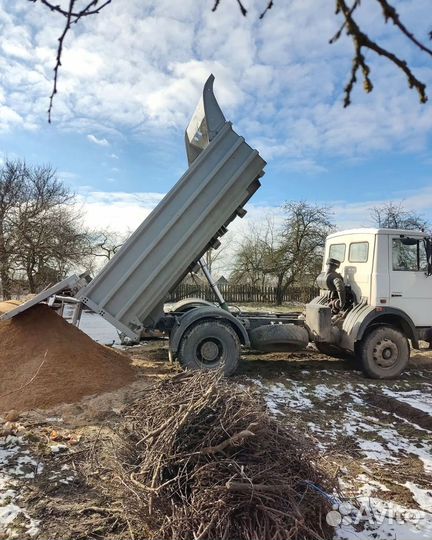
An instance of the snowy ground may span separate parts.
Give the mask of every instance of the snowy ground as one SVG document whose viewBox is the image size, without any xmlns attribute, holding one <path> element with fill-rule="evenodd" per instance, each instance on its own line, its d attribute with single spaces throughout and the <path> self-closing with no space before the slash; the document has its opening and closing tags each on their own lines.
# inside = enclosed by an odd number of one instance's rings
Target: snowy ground
<svg viewBox="0 0 432 540">
<path fill-rule="evenodd" d="M 245 352 L 237 381 L 260 390 L 272 414 L 277 415 L 281 421 L 300 429 L 315 441 L 324 461 L 338 478 L 342 494 L 334 498 L 334 510 L 328 518 L 335 525 L 335 539 L 415 540 L 432 538 L 432 355 L 428 350 L 415 355 L 410 370 L 397 381 L 374 381 L 367 379 L 348 361 L 333 361 L 311 350 L 304 353 L 259 355 L 252 352 Z M 44 469 L 42 464 L 46 455 L 59 456 L 80 447 L 73 434 L 60 442 L 52 431 L 64 429 L 64 420 L 46 417 L 41 420 L 44 430 L 27 422 L 24 431 L 19 421 L 3 422 L 0 432 L 0 538 L 44 538 L 40 533 L 41 526 L 26 506 L 34 478 L 46 475 L 50 485 L 66 484 L 74 481 L 73 471 L 62 465 L 55 471 Z M 80 328 L 101 343 L 110 344 L 118 341 L 116 330 L 99 316 L 84 312 Z M 142 348 L 131 348 L 131 354 L 146 359 L 148 373 L 159 375 L 167 357 L 166 342 L 151 342 Z M 38 429 L 38 438 L 43 433 L 44 446 L 39 455 L 31 441 L 33 431 Z M 23 498 L 23 485 L 26 489 L 27 499 Z"/>
<path fill-rule="evenodd" d="M 12 538 L 24 536 L 34 537 L 39 533 L 38 521 L 32 519 L 21 500 L 20 491 L 20 485 L 24 482 L 31 480 L 42 471 L 42 466 L 30 453 L 22 436 L 8 434 L 11 428 L 7 425 L 3 429 L 3 434 L 0 438 L 0 538 L 2 534 Z"/>
<path fill-rule="evenodd" d="M 260 388 L 270 411 L 283 421 L 304 431 L 315 440 L 325 461 L 332 467 L 337 475 L 343 496 L 334 499 L 334 511 L 328 518 L 335 527 L 335 538 L 342 539 L 409 540 L 432 538 L 432 430 L 419 426 L 417 422 L 432 428 L 432 372 L 429 367 L 413 368 L 398 381 L 385 382 L 365 380 L 360 373 L 351 368 L 344 371 L 342 362 L 335 362 L 332 370 L 330 361 L 325 369 L 319 369 L 318 361 L 305 370 L 300 359 L 297 366 L 276 373 L 272 369 L 249 378 L 250 383 Z M 396 401 L 397 413 L 392 412 Z M 382 405 L 376 406 L 378 396 Z M 387 402 L 387 396 L 393 399 Z"/>
</svg>

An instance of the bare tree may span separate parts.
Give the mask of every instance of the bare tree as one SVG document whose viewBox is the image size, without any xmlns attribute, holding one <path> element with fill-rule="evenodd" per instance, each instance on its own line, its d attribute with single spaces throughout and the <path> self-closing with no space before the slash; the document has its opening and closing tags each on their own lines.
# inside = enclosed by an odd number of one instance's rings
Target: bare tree
<svg viewBox="0 0 432 540">
<path fill-rule="evenodd" d="M 271 276 L 268 271 L 268 262 L 266 258 L 269 250 L 269 246 L 273 246 L 277 236 L 275 224 L 273 219 L 268 217 L 260 227 L 255 226 L 251 226 L 248 234 L 243 236 L 235 252 L 234 257 L 233 269 L 230 275 L 230 281 L 239 284 L 248 284 L 254 287 L 262 287 L 270 285 Z"/>
<path fill-rule="evenodd" d="M 11 276 L 15 260 L 17 240 L 16 237 L 17 207 L 23 199 L 25 182 L 26 166 L 24 162 L 7 160 L 0 170 L 0 278 L 1 282 L 3 299 L 7 300 L 11 298 Z"/>
<path fill-rule="evenodd" d="M 88 242 L 87 233 L 82 225 L 80 217 L 75 208 L 63 205 L 54 205 L 34 217 L 20 232 L 20 241 L 17 251 L 17 262 L 18 268 L 25 272 L 30 292 L 34 293 L 48 285 L 63 279 L 74 266 L 80 264 L 86 254 Z"/>
<path fill-rule="evenodd" d="M 247 237 L 238 250 L 235 259 L 235 269 L 232 276 L 237 282 L 245 282 L 256 286 L 261 285 L 273 284 L 276 288 L 276 303 L 280 305 L 287 290 L 294 285 L 308 285 L 313 283 L 321 268 L 322 254 L 326 237 L 334 228 L 331 218 L 331 212 L 327 207 L 316 205 L 301 201 L 286 203 L 283 208 L 286 213 L 286 218 L 282 225 L 278 227 L 270 220 L 264 230 Z"/>
<path fill-rule="evenodd" d="M 204 257 L 206 264 L 208 268 L 211 273 L 217 271 L 217 269 L 224 265 L 225 261 L 224 260 L 226 253 L 227 255 L 227 250 L 228 244 L 222 239 L 221 245 L 216 249 L 211 248 L 205 253 Z"/>
<path fill-rule="evenodd" d="M 339 40 L 344 33 L 351 38 L 354 50 L 350 78 L 344 89 L 344 107 L 350 106 L 351 96 L 354 87 L 358 81 L 359 71 L 363 79 L 363 88 L 369 94 L 373 89 L 370 65 L 366 59 L 366 51 L 383 58 L 392 64 L 403 73 L 407 80 L 408 86 L 417 92 L 421 103 L 427 103 L 426 84 L 415 76 L 412 69 L 406 60 L 397 52 L 389 49 L 368 36 L 367 30 L 362 27 L 359 21 L 359 12 L 362 5 L 362 0 L 335 0 L 335 14 L 342 18 L 342 24 L 336 33 L 328 42 L 332 44 Z M 84 18 L 97 15 L 113 1 L 111 0 L 68 0 L 68 8 L 63 8 L 58 4 L 49 0 L 26 0 L 34 3 L 38 2 L 64 19 L 63 30 L 59 37 L 54 71 L 52 91 L 49 100 L 48 119 L 50 123 L 54 97 L 57 92 L 57 84 L 63 49 L 65 39 L 72 26 Z M 405 25 L 394 5 L 394 1 L 384 0 L 375 0 L 381 9 L 383 24 L 392 23 L 398 32 L 412 44 L 418 51 L 432 57 L 432 49 L 424 44 L 424 39 L 432 38 L 432 32 L 420 39 Z M 263 19 L 267 12 L 275 6 L 274 0 L 265 0 L 259 18 Z M 246 0 L 235 0 L 242 15 L 246 17 L 248 13 Z M 223 0 L 214 0 L 212 11 L 216 11 Z"/>
<path fill-rule="evenodd" d="M 326 237 L 334 229 L 329 208 L 325 206 L 321 206 L 302 201 L 286 203 L 283 207 L 287 214 L 280 240 L 267 252 L 268 272 L 276 277 L 276 303 L 281 306 L 283 297 L 288 288 L 299 283 L 304 284 L 308 281 L 314 280 L 321 266 L 321 259 Z"/>
<path fill-rule="evenodd" d="M 57 179 L 54 169 L 50 166 L 31 167 L 21 160 L 7 160 L 0 170 L 0 275 L 3 299 L 11 298 L 13 277 L 21 280 L 25 275 L 31 292 L 35 292 L 39 289 L 63 277 L 72 265 L 79 264 L 85 254 L 86 238 L 87 234 L 73 205 L 75 196 Z"/>
<path fill-rule="evenodd" d="M 109 261 L 119 250 L 130 235 L 129 232 L 123 234 L 107 229 L 103 229 L 98 231 L 93 231 L 90 236 L 89 254 L 94 257 L 96 257 L 107 260 L 105 262 Z"/>
<path fill-rule="evenodd" d="M 371 216 L 373 223 L 382 228 L 388 228 L 414 230 L 427 230 L 430 226 L 429 222 L 418 214 L 413 211 L 406 209 L 401 202 L 396 202 L 390 201 L 378 206 L 374 207 L 371 212 Z"/>
</svg>

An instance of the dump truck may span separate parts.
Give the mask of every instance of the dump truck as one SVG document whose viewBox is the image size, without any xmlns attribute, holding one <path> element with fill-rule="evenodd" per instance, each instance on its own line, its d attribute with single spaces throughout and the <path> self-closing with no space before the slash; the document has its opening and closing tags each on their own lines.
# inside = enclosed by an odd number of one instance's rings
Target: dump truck
<svg viewBox="0 0 432 540">
<path fill-rule="evenodd" d="M 398 376 L 408 364 L 410 347 L 418 347 L 420 339 L 431 339 L 432 316 L 430 310 L 432 298 L 431 263 L 431 243 L 424 233 L 381 229 L 339 232 L 328 237 L 325 249 L 325 264 L 319 277 L 320 295 L 306 306 L 305 314 L 243 313 L 227 305 L 202 258 L 208 249 L 217 248 L 230 223 L 246 214 L 245 205 L 259 188 L 266 162 L 233 128 L 222 112 L 213 91 L 214 76 L 210 76 L 204 86 L 202 96 L 185 132 L 185 140 L 188 169 L 115 255 L 92 280 L 86 274 L 69 276 L 0 318 L 11 319 L 40 302 L 51 304 L 60 297 L 76 303 L 75 322 L 84 306 L 98 314 L 115 326 L 123 338 L 138 342 L 146 331 L 158 330 L 169 337 L 169 359 L 178 361 L 186 369 L 223 369 L 226 375 L 236 372 L 242 347 L 267 352 L 302 350 L 312 341 L 319 351 L 331 356 L 357 357 L 366 375 L 377 378 L 392 378 Z M 164 300 L 189 272 L 193 272 L 201 268 L 217 298 L 217 304 L 194 298 L 184 299 L 168 311 Z"/>
</svg>

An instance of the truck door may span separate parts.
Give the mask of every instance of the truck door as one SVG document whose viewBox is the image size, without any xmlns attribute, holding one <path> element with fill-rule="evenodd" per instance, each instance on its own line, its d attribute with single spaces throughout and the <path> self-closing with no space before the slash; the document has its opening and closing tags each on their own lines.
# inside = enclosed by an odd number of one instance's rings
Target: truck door
<svg viewBox="0 0 432 540">
<path fill-rule="evenodd" d="M 409 315 L 417 327 L 432 325 L 432 277 L 426 276 L 427 266 L 426 251 L 423 238 L 417 237 L 409 238 L 405 236 L 397 235 L 390 237 L 389 247 L 390 253 L 390 305 L 401 309 Z"/>
</svg>

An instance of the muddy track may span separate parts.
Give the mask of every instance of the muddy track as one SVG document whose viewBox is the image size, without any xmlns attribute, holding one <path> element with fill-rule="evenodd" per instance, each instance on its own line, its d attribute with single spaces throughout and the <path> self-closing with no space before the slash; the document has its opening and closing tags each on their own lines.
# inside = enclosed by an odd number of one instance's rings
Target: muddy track
<svg viewBox="0 0 432 540">
<path fill-rule="evenodd" d="M 414 407 L 407 403 L 401 402 L 396 398 L 379 393 L 368 392 L 365 397 L 365 401 L 369 404 L 386 411 L 390 413 L 396 417 L 400 417 L 419 426 L 424 429 L 432 431 L 432 416 L 426 412 Z"/>
</svg>

